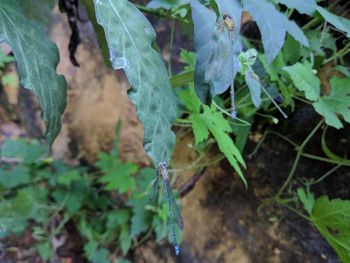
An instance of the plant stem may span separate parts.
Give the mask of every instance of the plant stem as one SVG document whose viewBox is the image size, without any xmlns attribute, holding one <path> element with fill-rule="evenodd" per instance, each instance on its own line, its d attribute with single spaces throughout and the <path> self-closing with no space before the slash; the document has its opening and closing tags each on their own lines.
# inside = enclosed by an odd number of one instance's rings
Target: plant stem
<svg viewBox="0 0 350 263">
<path fill-rule="evenodd" d="M 323 118 L 315 127 L 303 142 L 297 149 L 297 154 L 294 161 L 293 165 L 286 180 L 275 196 L 275 199 L 280 197 L 280 196 L 290 183 L 294 175 L 300 159 L 304 148 L 306 145 L 315 134 L 321 126 L 323 123 Z"/>
<path fill-rule="evenodd" d="M 154 9 L 146 7 L 142 5 L 136 4 L 134 4 L 139 10 L 145 13 L 152 14 L 150 15 L 155 15 L 159 17 L 168 17 L 170 14 L 170 12 L 162 10 L 163 9 Z"/>
<path fill-rule="evenodd" d="M 310 218 L 309 217 L 305 215 L 301 212 L 287 203 L 287 202 L 284 201 L 284 199 L 277 198 L 276 201 L 279 204 L 286 207 L 288 209 L 295 213 L 301 217 L 308 221 L 310 221 Z"/>
<path fill-rule="evenodd" d="M 350 41 L 349 41 L 346 46 L 337 52 L 335 53 L 329 58 L 324 61 L 324 64 L 326 64 L 338 58 L 339 59 L 343 58 L 346 54 L 350 53 Z"/>
<path fill-rule="evenodd" d="M 174 39 L 175 25 L 175 20 L 174 17 L 171 21 L 171 27 L 170 38 L 169 49 L 169 53 L 168 68 L 169 76 L 172 77 L 172 55 Z"/>
</svg>

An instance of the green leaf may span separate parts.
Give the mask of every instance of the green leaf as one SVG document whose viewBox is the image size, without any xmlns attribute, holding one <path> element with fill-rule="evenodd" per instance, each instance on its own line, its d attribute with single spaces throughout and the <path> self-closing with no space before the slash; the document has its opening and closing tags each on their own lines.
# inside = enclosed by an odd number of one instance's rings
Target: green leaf
<svg viewBox="0 0 350 263">
<path fill-rule="evenodd" d="M 315 101 L 319 98 L 320 94 L 320 81 L 313 71 L 311 64 L 307 63 L 303 64 L 299 63 L 297 63 L 291 66 L 286 67 L 282 68 L 289 73 L 292 79 L 294 84 L 300 91 L 304 91 L 305 92 L 305 96 L 308 100 Z"/>
<path fill-rule="evenodd" d="M 35 140 L 19 139 L 13 140 L 14 139 L 10 139 L 5 141 L 1 147 L 1 156 L 10 158 L 14 158 L 25 163 L 32 163 L 36 161 L 41 158 L 44 154 L 46 149 L 44 145 L 40 144 L 39 143 L 39 142 Z"/>
<path fill-rule="evenodd" d="M 27 184 L 30 183 L 30 172 L 28 168 L 22 165 L 17 165 L 15 168 L 10 171 L 5 171 L 1 169 L 0 170 L 0 184 L 4 186 L 6 188 L 11 188 L 16 187 L 23 184 Z"/>
<path fill-rule="evenodd" d="M 350 123 L 350 89 L 349 91 L 350 83 L 350 78 L 344 78 L 342 79 L 337 77 L 333 77 L 330 82 L 332 89 L 330 95 L 320 97 L 317 102 L 313 103 L 314 108 L 320 115 L 324 116 L 327 124 L 334 127 L 338 129 L 344 127 L 340 120 L 338 114 L 342 115 L 346 122 Z"/>
<path fill-rule="evenodd" d="M 336 41 L 332 34 L 328 32 L 323 31 L 319 31 L 311 30 L 307 32 L 306 33 L 306 34 L 310 41 L 310 47 L 313 52 L 318 56 L 322 56 L 323 57 L 326 55 L 323 49 L 329 49 L 335 52 L 337 48 L 336 45 Z"/>
<path fill-rule="evenodd" d="M 325 20 L 334 26 L 338 29 L 346 33 L 347 37 L 350 38 L 350 20 L 343 17 L 338 16 L 328 11 L 322 7 L 318 6 L 317 7 L 317 11 L 323 16 Z"/>
<path fill-rule="evenodd" d="M 244 10 L 249 12 L 257 24 L 261 33 L 261 36 L 268 64 L 271 63 L 279 53 L 284 43 L 286 32 L 285 26 L 283 22 L 276 22 L 281 20 L 281 13 L 277 11 L 275 7 L 270 3 L 264 0 L 254 1 L 256 0 L 244 0 L 243 5 Z"/>
<path fill-rule="evenodd" d="M 126 0 L 94 0 L 97 20 L 99 24 L 103 26 L 110 52 L 110 59 L 114 69 L 119 69 L 123 68 L 131 85 L 131 89 L 128 91 L 129 97 L 136 107 L 138 117 L 144 127 L 144 147 L 146 152 L 152 159 L 157 167 L 161 161 L 168 163 L 170 159 L 175 141 L 175 136 L 171 129 L 171 125 L 175 120 L 177 112 L 176 105 L 176 99 L 171 87 L 166 68 L 159 53 L 158 53 L 151 47 L 156 35 L 154 30 L 151 25 L 137 8 L 131 3 Z"/>
<path fill-rule="evenodd" d="M 135 188 L 135 179 L 131 176 L 137 172 L 138 168 L 135 164 L 131 163 L 121 163 L 115 156 L 106 154 L 107 153 L 102 153 L 99 155 L 99 159 L 95 166 L 99 167 L 105 174 L 99 178 L 99 182 L 104 183 L 106 190 L 116 190 L 120 193 L 124 193 Z"/>
<path fill-rule="evenodd" d="M 233 141 L 227 133 L 231 131 L 231 128 L 228 121 L 223 117 L 222 113 L 213 111 L 207 106 L 204 107 L 204 113 L 200 116 L 206 124 L 210 131 L 213 135 L 218 144 L 220 150 L 226 157 L 235 170 L 241 178 L 245 185 L 247 186 L 247 182 L 240 168 L 239 162 L 245 169 L 246 165 L 241 154 L 239 150 L 235 145 Z"/>
<path fill-rule="evenodd" d="M 199 114 L 192 114 L 190 118 L 192 125 L 193 132 L 195 139 L 195 144 L 197 145 L 206 140 L 207 140 L 209 133 L 209 131 L 204 120 L 203 120 Z"/>
<path fill-rule="evenodd" d="M 109 251 L 105 248 L 101 248 L 94 252 L 94 253 L 90 258 L 91 262 L 94 263 L 110 263 L 111 261 L 109 259 Z"/>
<path fill-rule="evenodd" d="M 52 144 L 60 129 L 60 119 L 66 104 L 66 83 L 64 77 L 57 75 L 56 69 L 59 59 L 58 49 L 41 28 L 35 23 L 28 20 L 25 16 L 18 0 L 0 1 L 0 32 L 5 40 L 12 49 L 18 63 L 20 78 L 23 86 L 33 91 L 38 96 L 42 111 L 42 115 L 43 119 L 46 123 L 46 137 L 49 143 Z"/>
<path fill-rule="evenodd" d="M 183 89 L 178 92 L 178 96 L 179 96 L 182 102 L 184 102 L 187 109 L 194 113 L 198 113 L 200 112 L 201 102 L 197 96 L 196 94 L 192 82 L 187 88 Z"/>
<path fill-rule="evenodd" d="M 119 244 L 121 248 L 123 255 L 126 255 L 131 246 L 131 236 L 129 232 L 129 225 L 127 224 L 123 224 L 121 228 L 121 232 L 119 236 Z"/>
<path fill-rule="evenodd" d="M 56 4 L 56 0 L 21 0 L 25 14 L 29 19 L 34 20 L 40 23 L 46 28 L 49 24 L 52 18 L 52 10 L 55 4 Z"/>
<path fill-rule="evenodd" d="M 115 230 L 117 227 L 126 223 L 127 223 L 130 217 L 130 211 L 127 209 L 121 209 L 117 211 L 113 211 L 108 214 L 107 221 L 107 229 L 109 229 L 111 231 Z"/>
<path fill-rule="evenodd" d="M 73 181 L 78 180 L 81 178 L 78 170 L 72 170 L 58 176 L 57 182 L 63 185 L 69 186 Z"/>
<path fill-rule="evenodd" d="M 334 199 L 330 200 L 327 196 L 323 196 L 318 198 L 312 212 L 311 219 L 312 222 L 335 250 L 339 256 L 343 263 L 350 262 L 350 227 L 349 229 L 350 221 L 350 201 L 348 200 Z"/>
<path fill-rule="evenodd" d="M 316 0 L 277 0 L 277 2 L 278 2 L 285 5 L 289 8 L 292 9 L 296 9 L 299 13 L 311 15 L 315 10 L 317 5 L 315 1 Z"/>
<path fill-rule="evenodd" d="M 310 192 L 309 186 L 306 190 L 306 191 L 302 188 L 298 188 L 297 191 L 298 196 L 300 200 L 303 204 L 306 210 L 309 214 L 311 214 L 315 203 L 315 199 L 313 194 L 314 193 Z"/>
<path fill-rule="evenodd" d="M 133 215 L 131 221 L 131 231 L 130 235 L 132 239 L 133 238 L 135 237 L 139 234 L 146 231 L 151 225 L 152 220 L 152 214 L 148 211 L 142 206 L 137 206 L 133 208 Z"/>
<path fill-rule="evenodd" d="M 301 45 L 292 37 L 288 35 L 286 39 L 285 44 L 283 48 L 283 56 L 286 62 L 290 64 L 294 64 L 298 61 L 301 56 Z M 278 80 L 278 79 L 279 78 L 275 79 Z"/>
<path fill-rule="evenodd" d="M 64 187 L 60 188 L 59 188 L 52 193 L 52 195 L 58 204 L 62 205 L 62 203 L 69 213 L 72 214 L 76 213 L 82 206 L 84 200 L 89 192 L 90 183 L 89 180 L 82 177 L 81 176 L 79 180 L 74 180 L 71 184 L 68 190 Z"/>
<path fill-rule="evenodd" d="M 48 260 L 53 254 L 52 248 L 49 242 L 44 242 L 37 244 L 35 247 L 37 250 L 41 258 L 45 260 Z"/>
</svg>

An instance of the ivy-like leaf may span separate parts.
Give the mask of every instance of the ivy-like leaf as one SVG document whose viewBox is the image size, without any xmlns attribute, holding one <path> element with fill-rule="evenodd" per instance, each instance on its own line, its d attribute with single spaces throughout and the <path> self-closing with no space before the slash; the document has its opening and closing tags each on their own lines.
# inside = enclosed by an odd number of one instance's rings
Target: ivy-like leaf
<svg viewBox="0 0 350 263">
<path fill-rule="evenodd" d="M 97 21 L 104 29 L 110 52 L 110 59 L 114 69 L 119 69 L 123 68 L 131 85 L 131 89 L 128 92 L 129 97 L 136 107 L 138 117 L 144 127 L 144 148 L 146 152 L 152 159 L 156 167 L 162 161 L 168 163 L 171 157 L 173 147 L 175 143 L 175 136 L 171 129 L 171 124 L 175 120 L 177 112 L 175 96 L 172 91 L 166 68 L 159 53 L 156 52 L 151 46 L 156 36 L 155 32 L 151 25 L 143 15 L 133 4 L 126 0 L 94 0 Z"/>
<path fill-rule="evenodd" d="M 350 262 L 350 227 L 349 229 L 350 221 L 350 201 L 348 200 L 335 199 L 331 200 L 326 196 L 321 196 L 323 197 L 318 198 L 312 211 L 311 220 L 312 222 L 326 239 L 335 250 L 339 256 L 342 262 Z"/>
<path fill-rule="evenodd" d="M 46 137 L 49 143 L 52 144 L 60 129 L 60 118 L 65 108 L 66 102 L 66 83 L 64 77 L 57 75 L 56 69 L 59 59 L 58 50 L 56 46 L 48 37 L 42 29 L 34 22 L 29 21 L 25 16 L 18 0 L 0 1 L 0 32 L 5 40 L 11 48 L 18 62 L 19 72 L 20 78 L 23 86 L 33 91 L 38 96 L 40 104 L 42 108 L 42 115 L 43 119 L 46 123 Z"/>
<path fill-rule="evenodd" d="M 320 115 L 324 116 L 327 124 L 334 127 L 338 129 L 344 127 L 339 118 L 338 114 L 342 115 L 346 122 L 350 123 L 350 89 L 349 91 L 350 83 L 350 78 L 346 78 L 342 79 L 337 77 L 333 77 L 330 82 L 331 86 L 331 94 L 328 96 L 323 96 L 319 98 L 317 102 L 313 103 L 314 108 Z"/>
<path fill-rule="evenodd" d="M 315 101 L 319 98 L 320 94 L 320 81 L 313 71 L 311 64 L 309 63 L 302 64 L 298 62 L 298 63 L 295 64 L 291 66 L 286 67 L 282 68 L 289 73 L 292 79 L 294 84 L 300 91 L 304 91 L 305 92 L 305 96 L 308 100 Z"/>
<path fill-rule="evenodd" d="M 311 15 L 315 10 L 317 6 L 315 0 L 278 0 L 276 1 L 284 5 L 291 9 L 296 9 L 299 13 Z"/>
<path fill-rule="evenodd" d="M 244 0 L 243 9 L 251 14 L 251 15 L 256 22 L 258 26 L 261 33 L 262 40 L 264 47 L 265 53 L 268 63 L 271 63 L 280 51 L 284 43 L 286 33 L 285 24 L 277 21 L 281 21 L 281 15 L 272 4 L 263 0 L 256 1 L 254 0 Z"/>
<path fill-rule="evenodd" d="M 350 38 L 350 20 L 343 17 L 338 16 L 330 12 L 322 7 L 318 6 L 317 9 L 318 12 L 323 16 L 325 20 L 334 26 L 338 29 L 346 33 L 347 37 Z"/>
</svg>

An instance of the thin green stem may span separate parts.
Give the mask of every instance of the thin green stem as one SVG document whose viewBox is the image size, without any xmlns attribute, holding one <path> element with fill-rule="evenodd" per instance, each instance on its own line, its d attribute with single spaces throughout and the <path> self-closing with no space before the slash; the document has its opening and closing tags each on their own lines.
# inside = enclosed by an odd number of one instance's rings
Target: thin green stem
<svg viewBox="0 0 350 263">
<path fill-rule="evenodd" d="M 285 203 L 284 199 L 277 198 L 276 201 L 279 204 L 286 207 L 288 209 L 295 213 L 301 217 L 308 221 L 311 221 L 311 219 L 307 216 L 295 208 L 290 205 L 286 202 Z"/>
<path fill-rule="evenodd" d="M 330 170 L 328 171 L 318 179 L 314 182 L 311 184 L 313 185 L 317 184 L 323 181 L 324 180 L 338 169 L 343 165 L 339 164 L 337 165 Z"/>
<path fill-rule="evenodd" d="M 172 77 L 172 59 L 173 45 L 174 41 L 175 25 L 175 19 L 173 18 L 171 22 L 171 27 L 170 38 L 169 49 L 169 53 L 168 68 L 169 76 Z"/>
<path fill-rule="evenodd" d="M 294 161 L 293 165 L 286 180 L 275 196 L 275 198 L 278 198 L 289 185 L 294 175 L 300 159 L 305 146 L 315 134 L 319 129 L 323 123 L 323 118 L 315 127 L 303 142 L 297 149 L 297 154 Z"/>
<path fill-rule="evenodd" d="M 231 114 L 226 110 L 221 107 L 215 103 L 214 99 L 212 102 L 212 103 L 216 108 L 224 114 L 230 117 L 231 118 L 232 118 Z M 250 126 L 252 125 L 248 122 L 244 120 L 237 117 L 234 119 L 237 120 L 241 122 L 246 126 Z"/>
<path fill-rule="evenodd" d="M 346 54 L 350 53 L 350 40 L 345 47 L 340 50 L 332 55 L 332 56 L 324 61 L 324 64 L 326 64 L 336 59 L 340 59 L 344 57 Z"/>
<path fill-rule="evenodd" d="M 137 4 L 134 4 L 139 10 L 145 13 L 152 14 L 150 15 L 155 15 L 159 17 L 168 17 L 170 16 L 170 12 L 162 9 L 155 9 L 149 8 L 145 6 Z"/>
</svg>

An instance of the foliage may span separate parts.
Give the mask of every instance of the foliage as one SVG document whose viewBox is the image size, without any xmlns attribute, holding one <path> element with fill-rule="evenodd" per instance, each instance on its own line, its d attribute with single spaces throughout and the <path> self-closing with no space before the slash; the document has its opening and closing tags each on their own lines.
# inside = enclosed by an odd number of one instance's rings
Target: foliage
<svg viewBox="0 0 350 263">
<path fill-rule="evenodd" d="M 45 259 L 54 257 L 56 248 L 52 242 L 53 238 L 65 235 L 64 229 L 66 225 L 75 225 L 80 235 L 85 240 L 84 249 L 86 256 L 93 262 L 111 262 L 112 251 L 116 251 L 116 256 L 126 255 L 131 248 L 136 246 L 146 232 L 151 233 L 154 229 L 157 239 L 162 239 L 168 235 L 168 217 L 165 200 L 160 196 L 155 204 L 149 204 L 148 194 L 155 176 L 154 170 L 149 168 L 138 169 L 134 164 L 121 162 L 118 158 L 117 150 L 110 154 L 101 153 L 95 167 L 99 168 L 98 173 L 89 173 L 87 167 L 71 167 L 61 162 L 42 158 L 46 147 L 36 141 L 30 141 L 23 139 L 5 141 L 1 149 L 1 157 L 11 162 L 4 162 L 0 167 L 0 237 L 4 238 L 13 233 L 20 235 L 27 226 L 32 230 L 32 235 L 37 241 L 36 250 Z"/>
<path fill-rule="evenodd" d="M 335 250 L 343 262 L 350 262 L 350 234 L 349 230 L 350 218 L 350 200 L 332 199 L 331 200 L 326 196 L 322 196 L 317 199 L 312 211 L 311 216 L 311 221 L 317 228 L 327 240 Z"/>
<path fill-rule="evenodd" d="M 350 92 L 348 88 L 350 84 L 350 78 L 343 78 L 333 77 L 330 81 L 332 89 L 330 95 L 321 96 L 320 91 L 321 82 L 320 81 L 313 71 L 309 63 L 302 64 L 298 62 L 297 64 L 284 68 L 290 75 L 296 87 L 300 90 L 305 92 L 305 98 L 314 102 L 313 105 L 316 111 L 325 118 L 326 123 L 329 125 L 339 129 L 343 127 L 343 125 L 339 119 L 337 113 L 343 116 L 346 122 L 350 123 Z"/>
<path fill-rule="evenodd" d="M 170 162 L 175 139 L 171 126 L 176 119 L 178 125 L 190 126 L 194 134 L 195 148 L 202 156 L 213 140 L 222 154 L 216 161 L 226 157 L 246 186 L 247 181 L 242 170 L 246 166 L 242 154 L 251 125 L 257 116 L 268 119 L 275 125 L 280 119 L 273 114 L 276 109 L 283 113 L 281 106 L 292 114 L 299 109 L 296 100 L 311 104 L 329 127 L 343 128 L 343 121 L 350 123 L 350 70 L 343 58 L 350 53 L 350 44 L 338 40 L 350 38 L 350 20 L 333 13 L 315 0 L 306 1 L 298 0 L 214 0 L 210 1 L 184 0 L 150 0 L 147 6 L 136 5 L 126 0 L 94 0 L 94 5 L 89 1 L 83 1 L 93 22 L 103 53 L 109 53 L 112 68 L 124 70 L 131 85 L 129 96 L 144 127 L 144 149 L 157 166 L 161 161 Z M 88 173 L 86 167 L 74 168 L 46 158 L 47 149 L 36 141 L 7 141 L 2 147 L 2 154 L 14 162 L 6 165 L 0 169 L 0 191 L 2 195 L 0 224 L 2 236 L 23 231 L 27 225 L 31 227 L 38 242 L 37 249 L 44 259 L 56 252 L 50 241 L 52 232 L 48 227 L 54 224 L 54 236 L 59 235 L 66 224 L 73 223 L 86 240 L 85 251 L 91 262 L 107 262 L 111 259 L 109 250 L 116 244 L 121 254 L 126 255 L 146 231 L 154 230 L 157 240 L 167 236 L 168 217 L 166 204 L 159 198 L 156 205 L 148 205 L 147 195 L 155 172 L 150 169 L 140 169 L 134 164 L 120 162 L 116 150 L 110 154 L 101 153 L 96 164 L 97 173 Z M 44 1 L 25 0 L 22 7 L 16 0 L 0 2 L 0 35 L 11 47 L 18 64 L 21 81 L 25 87 L 33 90 L 39 98 L 47 128 L 47 140 L 52 143 L 60 129 L 60 118 L 65 106 L 65 80 L 56 74 L 59 52 L 43 30 L 49 23 L 54 0 Z M 310 217 L 305 216 L 298 210 L 293 210 L 314 223 L 334 248 L 344 262 L 348 262 L 349 244 L 345 226 L 348 222 L 349 201 L 322 197 L 316 199 L 309 185 L 296 191 L 285 191 L 291 184 L 297 165 L 305 147 L 321 126 L 321 121 L 300 146 L 296 147 L 297 156 L 287 179 L 274 198 L 278 203 L 290 206 L 288 200 L 300 200 Z M 171 78 L 171 60 L 168 73 L 160 55 L 155 49 L 156 32 L 140 10 L 181 23 L 186 30 L 193 30 L 195 53 L 183 51 L 181 57 L 185 63 L 184 70 Z M 243 10 L 249 12 L 261 35 L 261 39 L 240 35 Z M 339 72 L 339 76 L 331 78 L 329 91 L 318 75 L 319 69 L 326 65 Z M 323 137 L 322 148 L 329 159 L 313 155 L 317 160 L 334 162 L 341 166 L 347 161 L 328 151 Z M 0 70 L 13 59 L 0 51 Z M 291 19 L 303 15 L 299 25 Z M 333 215 L 342 217 L 339 223 Z M 291 199 L 282 199 L 287 194 Z"/>
<path fill-rule="evenodd" d="M 51 145 L 58 134 L 61 125 L 60 118 L 64 110 L 66 102 L 66 83 L 64 77 L 57 75 L 56 68 L 59 58 L 57 47 L 47 36 L 39 25 L 30 21 L 25 17 L 21 6 L 18 0 L 12 1 L 2 1 L 0 4 L 0 31 L 4 39 L 10 46 L 18 62 L 20 79 L 23 86 L 34 91 L 38 97 L 42 108 L 42 114 L 43 118 L 46 123 L 46 137 Z"/>
<path fill-rule="evenodd" d="M 124 69 L 132 88 L 128 92 L 130 98 L 136 106 L 139 119 L 144 127 L 144 147 L 146 152 L 153 160 L 156 168 L 160 162 L 169 162 L 171 157 L 173 146 L 175 142 L 175 136 L 171 130 L 171 125 L 176 116 L 176 104 L 174 94 L 172 93 L 170 83 L 164 63 L 159 54 L 150 46 L 155 38 L 155 33 L 153 28 L 135 6 L 126 0 L 110 1 L 105 1 L 95 0 L 96 15 L 98 23 L 104 27 L 106 38 L 110 52 L 110 59 L 114 69 Z"/>
</svg>

